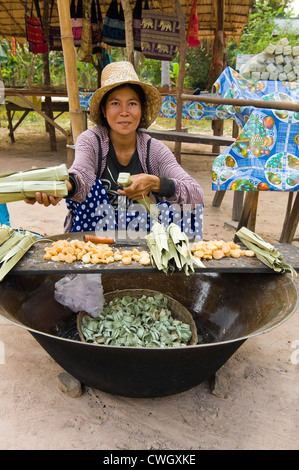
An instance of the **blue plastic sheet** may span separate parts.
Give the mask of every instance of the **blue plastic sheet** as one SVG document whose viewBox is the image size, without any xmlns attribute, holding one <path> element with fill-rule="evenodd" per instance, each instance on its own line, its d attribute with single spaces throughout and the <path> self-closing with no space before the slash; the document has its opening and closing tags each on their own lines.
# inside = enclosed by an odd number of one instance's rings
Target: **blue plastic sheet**
<svg viewBox="0 0 299 470">
<path fill-rule="evenodd" d="M 299 112 L 263 108 L 224 106 L 240 127 L 240 132 L 236 141 L 215 159 L 212 168 L 212 190 L 263 190 L 286 191 L 297 191 L 299 187 Z M 299 98 L 299 82 L 257 81 L 243 77 L 238 73 L 228 66 L 223 72 L 215 84 L 218 95 L 224 98 L 258 99 L 260 100 L 298 102 Z"/>
<path fill-rule="evenodd" d="M 182 119 L 193 120 L 198 120 L 198 121 L 203 119 L 212 120 L 232 119 L 233 118 L 230 112 L 226 110 L 225 106 L 221 105 L 212 105 L 205 103 L 194 101 L 184 101 L 183 106 L 182 115 Z M 169 95 L 163 98 L 161 108 L 159 113 L 159 117 L 166 118 L 176 118 L 176 97 Z M 210 95 L 204 94 L 205 97 Z M 214 94 L 209 96 L 215 96 Z"/>
</svg>

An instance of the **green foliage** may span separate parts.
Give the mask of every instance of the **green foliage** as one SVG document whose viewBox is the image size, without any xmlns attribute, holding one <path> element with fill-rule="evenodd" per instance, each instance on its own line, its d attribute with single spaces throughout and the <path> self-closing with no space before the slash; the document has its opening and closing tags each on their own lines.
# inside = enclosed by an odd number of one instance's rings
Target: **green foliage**
<svg viewBox="0 0 299 470">
<path fill-rule="evenodd" d="M 201 90 L 205 90 L 208 84 L 208 79 L 211 63 L 212 58 L 210 53 L 207 49 L 206 43 L 204 43 L 198 47 L 192 47 L 188 48 L 187 53 L 187 63 L 189 64 L 187 76 L 185 80 L 185 88 L 200 88 Z"/>
<path fill-rule="evenodd" d="M 276 0 L 268 1 L 257 0 L 254 4 L 251 11 L 248 24 L 244 30 L 239 46 L 237 44 L 235 40 L 230 41 L 227 48 L 228 58 L 228 64 L 235 68 L 237 54 L 257 54 L 263 51 L 267 46 L 270 43 L 276 44 L 282 37 L 287 37 L 291 46 L 298 44 L 298 34 L 293 30 L 291 28 L 287 31 L 280 29 L 275 25 L 274 20 L 277 18 L 283 18 L 288 19 L 291 14 L 287 11 L 292 1 L 288 0 L 280 1 Z"/>
</svg>

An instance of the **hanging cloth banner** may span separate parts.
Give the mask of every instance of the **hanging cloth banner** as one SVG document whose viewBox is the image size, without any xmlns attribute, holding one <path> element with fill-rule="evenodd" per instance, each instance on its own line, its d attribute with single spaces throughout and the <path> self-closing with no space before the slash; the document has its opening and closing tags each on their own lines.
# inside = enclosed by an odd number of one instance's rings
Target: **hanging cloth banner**
<svg viewBox="0 0 299 470">
<path fill-rule="evenodd" d="M 103 42 L 109 45 L 113 46 L 124 47 L 126 46 L 125 31 L 125 23 L 123 10 L 122 5 L 118 8 L 117 0 L 112 0 L 106 14 L 103 25 Z"/>
<path fill-rule="evenodd" d="M 29 45 L 29 51 L 35 54 L 38 53 L 43 53 L 48 52 L 48 46 L 45 35 L 43 30 L 42 21 L 38 0 L 33 0 L 31 7 L 31 13 L 29 17 L 28 12 L 27 0 L 26 0 L 25 9 L 25 15 L 26 35 Z M 33 6 L 35 6 L 36 11 L 38 18 L 33 17 Z"/>
<path fill-rule="evenodd" d="M 177 53 L 180 45 L 179 22 L 176 13 L 167 13 L 160 10 L 152 10 L 142 11 L 141 34 L 141 48 L 145 57 L 165 61 L 171 61 Z"/>
<path fill-rule="evenodd" d="M 201 44 L 200 43 L 198 32 L 198 21 L 197 4 L 197 0 L 193 0 L 189 19 L 187 35 L 187 42 L 189 47 L 197 47 Z"/>
<path fill-rule="evenodd" d="M 134 50 L 142 52 L 141 51 L 141 28 L 142 6 L 143 0 L 136 0 L 136 3 L 133 12 L 133 30 L 134 46 Z M 144 6 L 144 10 L 148 10 L 149 9 L 148 0 L 145 0 Z"/>
</svg>

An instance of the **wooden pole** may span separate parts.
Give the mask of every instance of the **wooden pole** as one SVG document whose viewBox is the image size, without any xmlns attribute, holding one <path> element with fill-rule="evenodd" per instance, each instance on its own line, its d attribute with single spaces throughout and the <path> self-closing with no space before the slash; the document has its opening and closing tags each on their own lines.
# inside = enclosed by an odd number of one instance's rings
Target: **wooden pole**
<svg viewBox="0 0 299 470">
<path fill-rule="evenodd" d="M 133 17 L 132 8 L 130 4 L 129 0 L 121 0 L 121 2 L 124 14 L 125 24 L 125 32 L 126 44 L 127 60 L 130 62 L 134 65 L 134 48 L 133 27 Z"/>
<path fill-rule="evenodd" d="M 49 52 L 42 54 L 43 60 L 43 82 L 46 87 L 49 88 L 51 84 L 50 70 L 49 63 Z M 50 12 L 49 9 L 50 3 L 49 5 L 49 0 L 44 0 L 43 5 L 43 26 L 46 37 L 49 45 L 49 16 Z M 55 128 L 47 121 L 45 121 L 46 129 L 48 131 L 50 140 L 50 151 L 57 151 Z M 54 117 L 53 113 L 51 96 L 45 98 L 45 112 L 48 117 L 54 122 Z"/>
<path fill-rule="evenodd" d="M 180 37 L 180 43 L 179 66 L 179 72 L 177 84 L 176 95 L 176 100 L 177 104 L 176 109 L 176 124 L 175 128 L 177 132 L 181 131 L 181 123 L 183 107 L 183 101 L 181 97 L 183 90 L 185 75 L 185 66 L 187 47 L 187 43 L 185 29 L 185 16 L 182 9 L 181 5 L 180 0 L 176 0 L 176 9 L 179 21 Z M 176 142 L 174 149 L 174 154 L 176 158 L 179 163 L 181 162 L 181 142 Z"/>
<path fill-rule="evenodd" d="M 214 67 L 214 77 L 215 81 L 219 77 L 223 70 L 224 50 L 224 24 L 225 4 L 225 0 L 217 0 L 217 27 L 215 36 L 214 41 L 215 41 L 214 50 L 215 51 L 213 67 Z M 213 134 L 218 136 L 223 134 L 223 120 L 216 120 L 212 121 Z M 220 146 L 213 146 L 212 151 L 214 153 L 220 153 Z"/>
<path fill-rule="evenodd" d="M 69 103 L 69 110 L 72 130 L 73 140 L 75 144 L 77 137 L 84 131 L 83 120 L 83 114 L 81 110 L 79 98 L 79 92 L 77 78 L 77 59 L 73 39 L 70 15 L 70 2 L 65 0 L 57 0 L 59 18 L 61 33 L 61 38 L 63 50 L 66 77 L 66 81 Z"/>
<path fill-rule="evenodd" d="M 186 94 L 181 95 L 182 100 L 188 100 L 201 102 L 205 103 L 238 106 L 242 107 L 246 106 L 250 106 L 259 108 L 283 110 L 287 110 L 297 112 L 299 112 L 299 103 L 293 103 L 286 101 L 275 101 L 259 100 L 236 98 L 223 98 L 215 96 L 192 95 Z"/>
</svg>

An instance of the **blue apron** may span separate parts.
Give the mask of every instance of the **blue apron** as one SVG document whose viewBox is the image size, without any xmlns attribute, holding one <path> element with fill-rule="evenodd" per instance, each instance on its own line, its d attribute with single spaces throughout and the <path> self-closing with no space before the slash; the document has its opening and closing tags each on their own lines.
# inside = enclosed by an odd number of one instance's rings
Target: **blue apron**
<svg viewBox="0 0 299 470">
<path fill-rule="evenodd" d="M 105 189 L 99 177 L 101 166 L 102 157 L 101 152 L 101 144 L 98 136 L 97 136 L 99 143 L 99 159 L 97 176 L 95 181 L 84 202 L 80 203 L 67 198 L 66 201 L 67 207 L 71 214 L 72 224 L 71 232 L 93 231 L 98 232 L 108 231 L 112 232 L 121 230 L 128 231 L 145 232 L 149 233 L 153 224 L 158 220 L 154 217 L 150 216 L 142 206 L 133 204 L 126 209 L 125 197 L 121 197 L 123 208 L 120 203 L 117 210 L 111 205 Z M 193 211 L 183 211 L 165 201 L 156 204 L 160 211 L 159 221 L 166 227 L 173 222 L 180 226 L 189 238 L 193 238 L 202 239 L 202 228 L 203 208 L 202 204 L 197 205 Z M 148 155 L 149 153 L 149 144 L 148 146 Z"/>
</svg>

